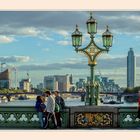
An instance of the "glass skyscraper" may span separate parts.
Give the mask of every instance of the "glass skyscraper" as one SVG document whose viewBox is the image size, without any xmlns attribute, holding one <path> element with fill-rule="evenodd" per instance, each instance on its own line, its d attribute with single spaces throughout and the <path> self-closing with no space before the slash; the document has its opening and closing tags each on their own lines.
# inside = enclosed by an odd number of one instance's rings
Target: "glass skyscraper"
<svg viewBox="0 0 140 140">
<path fill-rule="evenodd" d="M 134 52 L 132 48 L 130 48 L 129 52 L 128 50 L 127 63 L 127 86 L 128 88 L 132 88 L 135 87 L 135 81 L 136 75 L 135 77 L 136 73 L 136 60 L 134 54 Z"/>
</svg>

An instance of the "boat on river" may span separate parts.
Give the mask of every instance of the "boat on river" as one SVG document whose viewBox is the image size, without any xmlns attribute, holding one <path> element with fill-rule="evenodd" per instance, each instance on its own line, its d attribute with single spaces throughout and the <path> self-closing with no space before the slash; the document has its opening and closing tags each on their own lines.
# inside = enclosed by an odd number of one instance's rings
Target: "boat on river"
<svg viewBox="0 0 140 140">
<path fill-rule="evenodd" d="M 103 104 L 123 104 L 125 102 L 121 102 L 112 100 L 113 101 L 103 102 Z"/>
<path fill-rule="evenodd" d="M 28 96 L 24 96 L 20 95 L 18 98 L 18 100 L 25 100 L 30 99 L 26 97 Z"/>
<path fill-rule="evenodd" d="M 103 98 L 105 99 L 101 98 L 100 101 L 101 103 L 106 104 L 123 104 L 125 102 L 118 101 L 111 97 L 107 96 L 108 97 Z"/>
</svg>

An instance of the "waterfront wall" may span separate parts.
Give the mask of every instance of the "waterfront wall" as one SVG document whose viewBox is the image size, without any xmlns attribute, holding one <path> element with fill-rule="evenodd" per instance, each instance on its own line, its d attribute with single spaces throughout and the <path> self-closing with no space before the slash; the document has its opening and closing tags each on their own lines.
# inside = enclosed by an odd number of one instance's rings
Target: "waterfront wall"
<svg viewBox="0 0 140 140">
<path fill-rule="evenodd" d="M 67 107 L 62 114 L 62 128 L 64 129 L 75 128 L 73 129 L 88 128 L 135 128 L 139 126 L 140 124 L 140 119 L 137 118 L 137 108 L 135 107 L 120 107 L 100 106 L 77 106 L 75 107 Z M 34 107 L 32 106 L 22 107 L 24 106 L 1 106 L 0 109 L 0 129 L 4 129 L 6 128 L 13 129 L 11 128 L 35 129 L 39 129 L 40 127 L 39 122 L 38 115 Z"/>
</svg>

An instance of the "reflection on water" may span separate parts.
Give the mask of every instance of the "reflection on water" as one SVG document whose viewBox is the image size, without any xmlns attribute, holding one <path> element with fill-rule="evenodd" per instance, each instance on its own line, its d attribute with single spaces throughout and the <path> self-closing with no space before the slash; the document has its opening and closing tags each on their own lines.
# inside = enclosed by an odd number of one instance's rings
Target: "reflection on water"
<svg viewBox="0 0 140 140">
<path fill-rule="evenodd" d="M 34 106 L 36 101 L 35 99 L 32 99 L 28 100 L 16 100 L 8 102 L 0 103 L 0 106 Z M 65 99 L 65 102 L 66 106 L 82 106 L 86 104 L 83 102 L 81 102 L 81 98 L 67 98 L 69 99 Z M 129 107 L 127 106 L 132 107 L 136 107 L 139 105 L 136 103 L 128 103 L 124 102 L 124 104 L 104 104 L 100 103 L 99 106 L 116 106 L 121 107 L 121 106 L 125 107 L 123 106 Z"/>
</svg>

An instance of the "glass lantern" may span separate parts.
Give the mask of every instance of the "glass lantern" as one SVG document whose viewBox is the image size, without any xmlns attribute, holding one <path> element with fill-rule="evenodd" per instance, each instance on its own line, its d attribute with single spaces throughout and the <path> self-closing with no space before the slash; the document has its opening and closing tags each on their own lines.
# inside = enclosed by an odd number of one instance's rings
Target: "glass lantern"
<svg viewBox="0 0 140 140">
<path fill-rule="evenodd" d="M 78 25 L 76 25 L 76 29 L 72 34 L 72 45 L 75 47 L 80 47 L 82 44 L 82 34 L 78 29 Z"/>
</svg>

